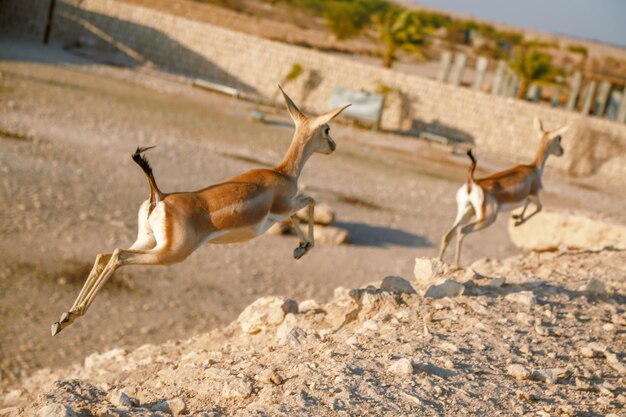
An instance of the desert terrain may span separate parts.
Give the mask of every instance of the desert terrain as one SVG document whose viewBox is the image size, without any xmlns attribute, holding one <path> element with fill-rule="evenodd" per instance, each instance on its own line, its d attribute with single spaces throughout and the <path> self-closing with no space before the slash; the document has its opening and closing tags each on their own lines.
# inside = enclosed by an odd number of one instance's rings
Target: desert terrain
<svg viewBox="0 0 626 417">
<path fill-rule="evenodd" d="M 273 356 L 273 337 L 238 340 L 236 319 L 244 308 L 262 296 L 337 303 L 336 287 L 357 288 L 395 274 L 412 280 L 415 257 L 435 257 L 439 241 L 455 216 L 454 193 L 466 178 L 466 157 L 414 140 L 333 123 L 331 134 L 339 146 L 331 156 L 313 155 L 301 178 L 302 191 L 331 206 L 337 214 L 336 225 L 351 233 L 347 246 L 318 245 L 299 262 L 291 258 L 297 237 L 265 236 L 241 245 L 208 245 L 174 267 L 130 267 L 119 270 L 98 297 L 88 314 L 53 339 L 49 327 L 72 304 L 97 254 L 135 241 L 137 208 L 148 197 L 147 179 L 130 158 L 136 146 L 158 145 L 148 155 L 162 191 L 194 190 L 256 167 L 279 163 L 294 131 L 284 109 L 266 108 L 268 123 L 257 123 L 250 115 L 258 107 L 251 103 L 194 89 L 185 79 L 146 68 L 130 69 L 66 52 L 58 44 L 46 47 L 26 38 L 0 38 L 0 385 L 24 413 L 23 405 L 43 406 L 44 392 L 54 392 L 68 407 L 79 407 L 57 392 L 110 392 L 123 388 L 138 404 L 157 403 L 166 397 L 154 392 L 131 391 L 119 382 L 127 376 L 91 369 L 100 376 L 88 383 L 71 381 L 45 391 L 53 379 L 92 378 L 89 370 L 74 367 L 72 371 L 59 371 L 83 362 L 89 354 L 122 348 L 126 353 L 148 343 L 166 358 L 154 367 L 137 360 L 128 384 L 147 374 L 168 373 L 168 382 L 178 379 L 174 357 L 191 352 L 228 349 L 229 374 L 245 368 L 257 347 L 261 358 L 255 366 L 277 367 L 280 362 L 334 366 L 327 358 L 351 358 L 340 373 L 279 370 L 295 387 L 266 395 L 286 395 L 295 398 L 284 410 L 250 407 L 252 399 L 236 405 L 189 399 L 195 396 L 184 392 L 181 395 L 189 412 L 211 409 L 228 415 L 318 415 L 327 409 L 343 412 L 303 388 L 301 384 L 329 385 L 330 378 L 363 379 L 367 394 L 356 391 L 358 413 L 397 415 L 402 413 L 429 412 L 436 415 L 463 409 L 463 400 L 487 412 L 506 409 L 508 401 L 515 402 L 509 410 L 536 410 L 523 384 L 489 369 L 500 371 L 520 359 L 527 368 L 565 368 L 587 341 L 603 343 L 620 364 L 624 341 L 624 252 L 547 254 L 552 270 L 540 274 L 543 285 L 526 283 L 542 268 L 540 254 L 509 262 L 529 262 L 528 273 L 522 267 L 494 271 L 518 286 L 438 304 L 407 295 L 406 305 L 381 307 L 380 311 L 397 319 L 357 332 L 371 317 L 361 317 L 329 338 L 327 346 L 284 345 L 281 355 Z M 573 379 L 546 392 L 538 385 L 539 397 L 561 397 L 546 402 L 554 414 L 569 412 L 572 401 L 596 416 L 609 412 L 617 413 L 624 396 L 623 375 L 599 359 L 584 359 L 567 378 L 583 377 L 593 381 L 578 397 L 568 397 Z M 624 222 L 626 201 L 617 189 L 607 189 L 592 179 L 575 180 L 549 170 L 545 178 L 544 204 L 554 208 L 585 209 Z M 358 345 L 375 344 L 374 353 L 382 349 L 389 355 L 378 359 L 382 370 L 401 357 L 445 340 L 457 347 L 446 375 L 426 377 L 426 388 L 416 386 L 412 371 L 401 382 L 376 374 L 370 382 L 368 365 L 358 363 L 369 350 Z M 508 239 L 506 214 L 488 230 L 465 239 L 463 261 L 466 266 L 482 258 L 505 259 L 521 252 Z M 471 320 L 483 321 L 496 363 L 471 346 L 467 323 L 437 316 L 471 316 Z M 596 271 L 609 287 L 611 293 L 589 297 L 578 292 Z M 537 300 L 519 307 L 502 297 L 510 292 L 538 290 Z M 481 153 L 479 175 L 523 161 L 500 161 Z M 337 327 L 316 324 L 316 313 L 299 317 L 319 344 L 320 330 Z M 531 343 L 538 337 L 546 346 L 532 347 L 522 360 L 506 339 Z M 457 406 L 442 400 L 419 400 L 435 389 L 436 396 L 459 395 Z M 448 368 L 439 349 L 427 363 Z M 547 335 L 535 336 L 534 323 L 549 322 Z M 562 334 L 584 337 L 561 347 Z M 478 391 L 462 387 L 467 376 Z M 603 397 L 600 414 L 593 414 L 597 403 Z M 196 398 L 208 398 L 214 394 L 210 389 Z M 480 303 L 482 314 L 467 305 Z M 85 404 L 92 414 L 105 412 Z M 612 323 L 611 331 L 602 330 L 602 323 Z M 351 394 L 340 400 L 347 407 Z"/>
</svg>

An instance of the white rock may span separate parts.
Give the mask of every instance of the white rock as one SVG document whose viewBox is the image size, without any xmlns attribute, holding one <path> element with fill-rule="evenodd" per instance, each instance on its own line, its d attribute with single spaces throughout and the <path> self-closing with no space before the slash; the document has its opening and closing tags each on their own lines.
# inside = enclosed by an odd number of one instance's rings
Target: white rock
<svg viewBox="0 0 626 417">
<path fill-rule="evenodd" d="M 530 378 L 531 374 L 529 370 L 522 365 L 518 364 L 513 364 L 507 367 L 507 374 L 510 376 L 514 377 L 515 379 L 524 380 Z"/>
<path fill-rule="evenodd" d="M 115 390 L 111 395 L 111 400 L 110 400 L 113 405 L 119 406 L 123 406 L 128 407 L 132 405 L 130 399 L 127 394 L 120 390 Z"/>
<path fill-rule="evenodd" d="M 449 342 L 445 342 L 445 341 L 440 344 L 440 346 L 441 348 L 451 353 L 455 353 L 459 350 L 457 346 Z"/>
<path fill-rule="evenodd" d="M 425 298 L 433 298 L 438 299 L 448 297 L 454 297 L 459 296 L 463 294 L 465 290 L 464 286 L 452 280 L 447 279 L 440 284 L 435 285 L 431 285 L 426 291 L 424 295 Z"/>
<path fill-rule="evenodd" d="M 553 384 L 557 382 L 558 378 L 564 378 L 568 377 L 570 373 L 567 369 L 561 368 L 556 368 L 552 369 L 542 369 L 536 370 L 531 373 L 531 378 L 534 380 L 548 383 L 549 384 Z"/>
<path fill-rule="evenodd" d="M 7 405 L 12 405 L 17 403 L 24 393 L 25 392 L 21 389 L 13 389 L 6 394 L 4 398 L 4 404 Z"/>
<path fill-rule="evenodd" d="M 386 276 L 383 280 L 380 286 L 380 289 L 385 291 L 392 292 L 412 294 L 416 293 L 415 289 L 411 285 L 407 280 L 401 277 L 397 276 Z"/>
<path fill-rule="evenodd" d="M 269 296 L 271 297 L 263 297 L 257 300 L 246 308 L 239 316 L 237 320 L 241 328 L 244 333 L 253 334 L 261 332 L 266 330 L 270 327 L 275 327 L 282 323 L 286 313 L 284 307 L 290 309 L 290 304 L 283 298 Z"/>
<path fill-rule="evenodd" d="M 316 244 L 333 245 L 341 245 L 349 242 L 349 234 L 347 230 L 340 228 L 332 226 L 328 226 L 316 225 L 314 230 L 315 236 L 314 234 Z"/>
<path fill-rule="evenodd" d="M 295 315 L 290 313 L 286 315 L 284 320 L 278 328 L 276 332 L 276 336 L 278 344 L 286 344 L 287 342 L 288 335 L 297 324 L 297 320 Z"/>
<path fill-rule="evenodd" d="M 616 371 L 621 375 L 626 375 L 626 367 L 624 364 L 620 362 L 616 354 L 614 353 L 609 352 L 605 352 L 604 354 L 606 358 L 608 364 Z"/>
<path fill-rule="evenodd" d="M 76 417 L 74 410 L 61 404 L 54 403 L 43 407 L 37 413 L 37 417 Z"/>
<path fill-rule="evenodd" d="M 515 220 L 509 220 L 509 234 L 514 244 L 524 250 L 545 251 L 561 248 L 590 249 L 601 249 L 607 246 L 614 246 L 618 248 L 626 248 L 626 226 L 607 221 L 591 213 L 555 211 L 544 210 L 520 226 L 514 226 Z"/>
<path fill-rule="evenodd" d="M 444 264 L 437 259 L 425 258 L 415 258 L 414 274 L 418 288 L 424 288 L 434 283 L 441 275 L 446 268 Z"/>
<path fill-rule="evenodd" d="M 255 379 L 260 382 L 266 384 L 276 385 L 280 385 L 284 382 L 282 378 L 275 369 L 267 368 L 269 369 L 265 369 L 256 375 Z"/>
<path fill-rule="evenodd" d="M 535 305 L 537 301 L 535 295 L 530 291 L 519 291 L 521 292 L 516 292 L 508 294 L 504 298 L 509 301 L 514 302 L 526 306 L 530 306 Z"/>
<path fill-rule="evenodd" d="M 601 281 L 595 278 L 591 278 L 584 287 L 584 291 L 590 294 L 595 295 L 604 295 L 609 294 L 606 285 Z"/>
<path fill-rule="evenodd" d="M 585 347 L 581 348 L 581 354 L 586 357 L 590 358 L 597 357 L 604 357 L 606 350 L 607 350 L 605 345 L 596 342 L 592 342 Z"/>
<path fill-rule="evenodd" d="M 504 277 L 497 277 L 492 279 L 491 279 L 487 285 L 486 283 L 487 286 L 497 288 L 501 287 L 505 284 L 506 280 L 506 278 Z"/>
<path fill-rule="evenodd" d="M 184 413 L 186 405 L 182 399 L 178 398 L 173 398 L 166 400 L 157 402 L 150 407 L 150 410 L 156 412 L 161 412 L 177 416 Z"/>
<path fill-rule="evenodd" d="M 305 313 L 309 311 L 313 311 L 318 310 L 320 309 L 320 305 L 314 300 L 312 299 L 308 299 L 310 300 L 305 300 L 299 303 L 299 312 L 301 313 Z"/>
<path fill-rule="evenodd" d="M 414 373 L 413 363 L 411 359 L 406 358 L 402 358 L 395 361 L 388 369 L 389 372 L 398 375 L 410 375 Z"/>
<path fill-rule="evenodd" d="M 361 326 L 361 330 L 366 331 L 377 331 L 379 330 L 379 326 L 376 320 L 371 320 L 371 319 L 363 322 Z"/>
<path fill-rule="evenodd" d="M 320 225 L 329 225 L 333 223 L 335 218 L 335 214 L 332 208 L 327 204 L 323 203 L 315 204 L 314 215 L 314 223 Z M 309 210 L 307 206 L 297 212 L 296 215 L 297 218 L 305 223 L 309 222 Z"/>
<path fill-rule="evenodd" d="M 230 381 L 225 382 L 222 391 L 222 396 L 227 399 L 240 398 L 240 399 L 249 397 L 253 393 L 253 388 L 250 383 L 239 378 L 237 378 Z"/>
<path fill-rule="evenodd" d="M 298 346 L 303 344 L 309 341 L 309 334 L 303 329 L 299 327 L 295 327 L 286 335 L 285 343 L 291 346 Z"/>
<path fill-rule="evenodd" d="M 180 398 L 173 398 L 166 401 L 170 411 L 174 416 L 177 416 L 184 413 L 186 408 L 186 405 L 184 401 Z"/>
</svg>

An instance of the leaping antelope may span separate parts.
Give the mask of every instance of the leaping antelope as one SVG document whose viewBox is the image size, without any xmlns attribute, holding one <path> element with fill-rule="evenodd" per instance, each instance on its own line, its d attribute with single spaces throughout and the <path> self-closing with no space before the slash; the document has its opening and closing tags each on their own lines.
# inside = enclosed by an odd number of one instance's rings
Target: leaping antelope
<svg viewBox="0 0 626 417">
<path fill-rule="evenodd" d="M 280 87 L 288 111 L 295 124 L 295 132 L 290 146 L 282 162 L 273 169 L 255 169 L 225 181 L 194 192 L 163 193 L 158 188 L 150 166 L 143 154 L 148 148 L 138 148 L 132 158 L 146 174 L 150 187 L 150 198 L 141 204 L 138 215 L 138 238 L 129 249 L 116 249 L 112 252 L 99 254 L 84 285 L 70 310 L 62 314 L 60 320 L 52 325 L 51 331 L 53 336 L 73 323 L 75 319 L 85 314 L 98 292 L 116 269 L 128 265 L 168 265 L 181 262 L 204 243 L 231 243 L 247 241 L 261 235 L 275 222 L 290 218 L 301 242 L 292 255 L 298 260 L 314 247 L 313 217 L 315 201 L 310 197 L 298 193 L 298 178 L 309 157 L 314 153 L 331 154 L 337 146 L 329 135 L 329 122 L 341 113 L 348 105 L 316 117 L 304 115 Z M 296 212 L 307 206 L 309 211 L 308 235 L 304 235 L 295 217 Z"/>
<path fill-rule="evenodd" d="M 467 234 L 484 229 L 496 221 L 498 212 L 512 209 L 523 206 L 522 213 L 511 216 L 516 220 L 515 226 L 519 226 L 542 210 L 542 206 L 538 194 L 542 188 L 541 179 L 547 158 L 551 155 L 559 156 L 563 155 L 564 151 L 561 145 L 561 136 L 568 128 L 564 127 L 552 132 L 545 131 L 540 119 L 534 118 L 534 126 L 540 136 L 540 144 L 534 162 L 527 165 L 519 165 L 507 170 L 493 174 L 485 178 L 479 179 L 474 179 L 474 173 L 476 166 L 476 161 L 470 150 L 468 152 L 471 162 L 466 184 L 458 189 L 456 196 L 457 208 L 457 214 L 453 225 L 442 238 L 439 259 L 443 260 L 446 249 L 455 232 L 457 232 L 455 266 L 459 266 L 462 241 Z M 536 206 L 535 211 L 524 218 L 526 210 L 531 202 Z"/>
</svg>

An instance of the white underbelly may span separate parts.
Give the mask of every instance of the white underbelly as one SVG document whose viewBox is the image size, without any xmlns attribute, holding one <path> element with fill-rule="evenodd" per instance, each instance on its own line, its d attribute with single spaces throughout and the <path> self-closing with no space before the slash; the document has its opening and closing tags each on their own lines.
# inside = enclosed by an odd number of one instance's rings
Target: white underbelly
<svg viewBox="0 0 626 417">
<path fill-rule="evenodd" d="M 281 222 L 284 218 L 270 214 L 268 214 L 263 220 L 255 225 L 229 230 L 222 230 L 209 235 L 204 243 L 221 244 L 236 243 L 248 241 L 263 234 L 276 222 Z"/>
<path fill-rule="evenodd" d="M 499 211 L 510 211 L 520 207 L 524 206 L 526 202 L 526 200 L 520 200 L 522 201 L 512 203 L 502 204 L 499 205 Z"/>
</svg>

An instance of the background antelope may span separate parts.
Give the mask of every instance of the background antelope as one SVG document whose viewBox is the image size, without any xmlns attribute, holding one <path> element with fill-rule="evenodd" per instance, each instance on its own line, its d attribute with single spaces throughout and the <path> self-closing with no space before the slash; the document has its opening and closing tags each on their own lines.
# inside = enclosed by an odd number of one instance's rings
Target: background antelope
<svg viewBox="0 0 626 417">
<path fill-rule="evenodd" d="M 102 287 L 115 270 L 125 265 L 168 265 L 181 262 L 204 243 L 228 243 L 243 242 L 261 235 L 275 222 L 290 218 L 301 242 L 292 255 L 297 260 L 314 247 L 313 217 L 315 201 L 310 196 L 298 195 L 298 179 L 307 160 L 314 153 L 331 154 L 337 146 L 329 134 L 329 122 L 343 111 L 348 105 L 316 117 L 305 116 L 280 87 L 287 109 L 295 124 L 295 132 L 290 146 L 281 163 L 273 169 L 255 169 L 225 181 L 194 192 L 163 193 L 158 187 L 147 159 L 142 154 L 147 148 L 138 148 L 133 157 L 146 174 L 150 187 L 150 198 L 141 205 L 138 214 L 138 237 L 129 249 L 116 249 L 112 252 L 99 254 L 84 285 L 70 310 L 62 314 L 60 320 L 52 325 L 51 333 L 55 335 L 85 313 Z M 296 212 L 307 206 L 309 211 L 308 234 L 304 235 L 295 217 Z"/>
<path fill-rule="evenodd" d="M 476 161 L 470 150 L 468 153 L 471 163 L 466 184 L 458 189 L 456 196 L 457 208 L 457 214 L 453 225 L 443 237 L 438 258 L 442 261 L 448 244 L 456 231 L 457 235 L 455 265 L 459 266 L 462 241 L 467 234 L 484 229 L 492 224 L 496 219 L 499 211 L 511 210 L 523 205 L 522 213 L 513 215 L 516 220 L 515 226 L 519 226 L 540 211 L 542 207 L 538 194 L 542 188 L 541 179 L 547 158 L 551 155 L 559 156 L 563 155 L 564 151 L 561 145 L 561 136 L 568 128 L 564 127 L 552 132 L 545 131 L 540 119 L 534 118 L 534 126 L 540 137 L 540 142 L 535 159 L 531 164 L 517 166 L 481 179 L 474 179 L 474 173 L 476 166 Z M 529 215 L 524 217 L 526 210 L 531 202 L 535 205 L 535 211 Z"/>
</svg>

